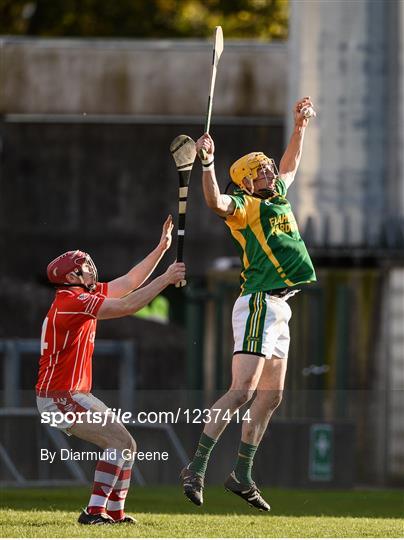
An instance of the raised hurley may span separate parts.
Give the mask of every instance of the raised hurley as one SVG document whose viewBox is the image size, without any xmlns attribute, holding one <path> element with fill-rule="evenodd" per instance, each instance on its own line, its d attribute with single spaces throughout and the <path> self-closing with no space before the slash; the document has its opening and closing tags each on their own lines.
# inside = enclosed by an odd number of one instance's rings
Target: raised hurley
<svg viewBox="0 0 404 540">
<path fill-rule="evenodd" d="M 205 122 L 205 127 L 204 129 L 205 133 L 209 133 L 211 119 L 213 99 L 215 84 L 217 69 L 220 58 L 224 47 L 223 34 L 221 26 L 217 26 L 215 29 L 214 42 L 212 62 L 212 70 L 210 90 L 206 115 Z M 202 159 L 206 161 L 207 156 L 205 151 L 202 148 L 198 156 Z"/>
<path fill-rule="evenodd" d="M 179 176 L 179 200 L 178 219 L 177 242 L 177 262 L 183 262 L 183 254 L 185 231 L 186 208 L 187 204 L 188 190 L 189 182 L 193 165 L 195 160 L 196 154 L 195 143 L 192 138 L 186 135 L 178 135 L 172 142 L 170 146 L 170 151 L 173 157 Z M 183 287 L 187 284 L 185 279 L 176 284 L 176 287 Z"/>
</svg>

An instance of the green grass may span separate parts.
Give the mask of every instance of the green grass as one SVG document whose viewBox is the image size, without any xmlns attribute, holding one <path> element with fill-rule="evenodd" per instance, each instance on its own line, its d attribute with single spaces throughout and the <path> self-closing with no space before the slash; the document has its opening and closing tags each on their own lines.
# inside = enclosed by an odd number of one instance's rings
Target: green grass
<svg viewBox="0 0 404 540">
<path fill-rule="evenodd" d="M 127 511 L 137 517 L 139 524 L 96 527 L 83 527 L 76 523 L 80 507 L 85 506 L 90 489 L 80 488 L 50 489 L 9 489 L 1 491 L 2 507 L 0 514 L 0 536 L 5 537 L 400 537 L 404 536 L 403 516 L 404 512 L 404 495 L 398 491 L 375 490 L 371 491 L 347 491 L 287 490 L 273 489 L 264 491 L 273 508 L 269 514 L 263 514 L 252 509 L 240 499 L 218 487 L 207 488 L 205 492 L 205 505 L 199 509 L 185 500 L 180 489 L 173 486 L 132 488 L 127 500 Z"/>
</svg>

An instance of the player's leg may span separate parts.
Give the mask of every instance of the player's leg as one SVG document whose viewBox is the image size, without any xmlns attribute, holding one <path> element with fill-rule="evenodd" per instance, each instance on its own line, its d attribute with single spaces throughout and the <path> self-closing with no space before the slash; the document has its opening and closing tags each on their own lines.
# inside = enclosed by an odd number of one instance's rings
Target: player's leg
<svg viewBox="0 0 404 540">
<path fill-rule="evenodd" d="M 229 423 L 229 418 L 243 405 L 249 401 L 252 397 L 260 379 L 265 362 L 265 357 L 240 353 L 234 355 L 232 361 L 232 382 L 228 391 L 218 400 L 214 404 L 211 408 L 210 421 L 205 425 L 204 432 L 208 437 L 217 440 Z"/>
<path fill-rule="evenodd" d="M 242 434 L 238 460 L 234 471 L 238 480 L 243 483 L 252 483 L 251 472 L 255 453 L 267 428 L 269 422 L 272 415 L 281 402 L 287 366 L 287 358 L 280 358 L 272 357 L 271 359 L 267 359 L 257 387 L 256 395 L 249 409 L 249 418 L 244 421 L 242 427 Z"/>
<path fill-rule="evenodd" d="M 219 437 L 229 422 L 229 417 L 245 403 L 250 400 L 257 386 L 264 364 L 265 353 L 262 352 L 264 330 L 267 317 L 267 305 L 266 294 L 260 292 L 239 297 L 234 304 L 232 315 L 232 323 L 234 342 L 234 354 L 232 362 L 232 381 L 230 389 L 211 408 L 211 421 L 206 424 L 195 456 L 189 468 L 199 475 L 204 476 L 210 452 Z"/>
<path fill-rule="evenodd" d="M 232 323 L 234 339 L 234 354 L 232 362 L 232 383 L 229 391 L 214 404 L 211 409 L 211 421 L 206 424 L 194 456 L 190 464 L 181 474 L 185 495 L 197 505 L 201 505 L 203 501 L 202 495 L 205 472 L 211 452 L 219 437 L 228 423 L 228 419 L 238 408 L 251 399 L 257 385 L 263 368 L 265 354 L 261 354 L 262 336 L 266 314 L 266 293 L 255 293 L 239 297 L 234 304 L 232 316 Z"/>
<path fill-rule="evenodd" d="M 285 301 L 270 301 L 264 336 L 263 350 L 268 354 L 257 387 L 256 395 L 249 409 L 249 417 L 243 421 L 241 442 L 239 446 L 238 457 L 233 473 L 229 476 L 225 483 L 226 488 L 240 496 L 252 505 L 261 510 L 267 511 L 271 508 L 262 497 L 253 480 L 251 474 L 254 457 L 272 415 L 281 402 L 287 367 L 287 357 L 290 339 L 288 323 L 291 315 L 291 310 Z"/>
<path fill-rule="evenodd" d="M 95 444 L 104 450 L 104 456 L 98 461 L 95 472 L 92 493 L 87 507 L 78 520 L 85 524 L 92 524 L 93 516 L 102 516 L 106 514 L 115 522 L 135 522 L 134 518 L 125 515 L 124 510 L 125 499 L 129 488 L 132 467 L 134 462 L 133 457 L 136 450 L 136 443 L 128 431 L 121 423 L 117 422 L 112 414 L 108 412 L 107 406 L 92 395 L 85 395 L 81 394 L 74 397 L 84 408 L 88 407 L 91 412 L 102 413 L 102 423 L 94 422 L 84 417 L 83 422 L 74 424 L 69 430 L 70 434 Z"/>
<path fill-rule="evenodd" d="M 124 507 L 127 494 L 129 489 L 132 469 L 135 460 L 126 460 L 122 467 L 120 474 L 108 499 L 107 506 L 107 514 L 117 523 L 136 523 L 136 520 L 131 516 L 125 514 Z"/>
<path fill-rule="evenodd" d="M 291 315 L 291 310 L 286 301 L 267 295 L 266 303 L 267 309 L 263 331 L 262 350 L 266 357 L 265 363 L 257 387 L 257 392 L 249 410 L 249 418 L 243 422 L 241 440 L 238 459 L 235 472 L 237 479 L 244 484 L 252 484 L 251 471 L 253 459 L 256 451 L 273 413 L 281 401 L 287 366 L 287 359 L 290 341 L 289 322 Z"/>
<path fill-rule="evenodd" d="M 193 502 L 198 505 L 203 504 L 203 492 L 204 478 L 209 458 L 212 450 L 218 439 L 228 424 L 230 419 L 234 412 L 251 399 L 260 378 L 265 361 L 264 357 L 246 354 L 235 354 L 232 361 L 232 382 L 229 389 L 212 407 L 210 413 L 210 422 L 206 424 L 199 441 L 198 446 L 191 462 L 181 473 L 185 495 Z"/>
<path fill-rule="evenodd" d="M 257 392 L 249 410 L 249 418 L 243 421 L 242 432 L 237 461 L 234 470 L 225 482 L 225 488 L 240 496 L 251 505 L 263 511 L 270 511 L 270 505 L 264 500 L 254 482 L 251 475 L 254 457 L 272 415 L 281 402 L 287 364 L 287 358 L 278 358 L 274 357 L 265 361 L 265 365 L 257 388 Z"/>
<path fill-rule="evenodd" d="M 121 423 L 117 421 L 114 415 L 105 404 L 91 394 L 75 394 L 73 397 L 74 401 L 80 405 L 83 411 L 89 411 L 93 413 L 99 413 L 103 414 L 97 418 L 90 415 L 84 414 L 70 427 L 66 430 L 68 434 L 72 435 L 97 445 L 104 450 L 112 447 L 118 449 L 120 455 L 124 449 L 130 449 L 136 452 L 136 443 L 126 428 Z"/>
</svg>

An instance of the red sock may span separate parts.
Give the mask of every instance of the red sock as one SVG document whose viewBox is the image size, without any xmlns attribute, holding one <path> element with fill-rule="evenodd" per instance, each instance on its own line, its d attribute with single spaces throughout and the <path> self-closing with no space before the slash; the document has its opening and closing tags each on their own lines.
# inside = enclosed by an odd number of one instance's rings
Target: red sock
<svg viewBox="0 0 404 540">
<path fill-rule="evenodd" d="M 115 484 L 108 499 L 107 506 L 107 514 L 116 521 L 122 520 L 125 516 L 124 509 L 125 502 L 131 479 L 131 473 L 134 461 L 126 461 L 123 466 L 118 479 Z"/>
<path fill-rule="evenodd" d="M 95 472 L 93 488 L 89 503 L 87 507 L 87 512 L 91 514 L 106 513 L 106 505 L 109 497 L 119 477 L 124 461 L 119 450 L 109 448 L 104 451 L 104 459 L 100 459 L 97 464 Z"/>
</svg>

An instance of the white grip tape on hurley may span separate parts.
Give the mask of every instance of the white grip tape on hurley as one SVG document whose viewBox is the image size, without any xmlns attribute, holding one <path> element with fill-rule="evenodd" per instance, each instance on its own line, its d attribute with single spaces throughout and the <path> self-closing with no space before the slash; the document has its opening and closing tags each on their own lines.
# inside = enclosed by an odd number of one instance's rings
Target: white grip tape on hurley
<svg viewBox="0 0 404 540">
<path fill-rule="evenodd" d="M 184 198 L 187 197 L 188 193 L 188 186 L 183 186 L 185 187 L 179 187 L 179 196 L 180 198 Z"/>
<path fill-rule="evenodd" d="M 185 214 L 186 212 L 186 208 L 187 202 L 185 201 L 179 201 L 179 213 L 181 214 Z"/>
</svg>

